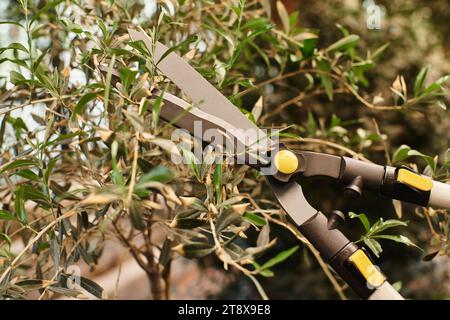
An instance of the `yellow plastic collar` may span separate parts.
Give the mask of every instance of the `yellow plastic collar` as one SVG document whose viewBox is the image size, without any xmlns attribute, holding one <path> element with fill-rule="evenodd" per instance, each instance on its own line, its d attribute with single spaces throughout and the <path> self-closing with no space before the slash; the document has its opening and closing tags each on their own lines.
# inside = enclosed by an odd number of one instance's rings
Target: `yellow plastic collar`
<svg viewBox="0 0 450 320">
<path fill-rule="evenodd" d="M 417 174 L 406 169 L 399 169 L 398 172 L 397 177 L 397 181 L 404 183 L 410 186 L 419 190 L 426 191 L 430 191 L 432 188 L 432 180 L 423 176 Z"/>
<path fill-rule="evenodd" d="M 385 280 L 384 275 L 380 272 L 378 267 L 374 265 L 368 257 L 363 250 L 359 249 L 353 253 L 349 258 L 349 259 L 356 267 L 366 280 L 371 286 L 376 287 L 380 286 Z"/>
</svg>

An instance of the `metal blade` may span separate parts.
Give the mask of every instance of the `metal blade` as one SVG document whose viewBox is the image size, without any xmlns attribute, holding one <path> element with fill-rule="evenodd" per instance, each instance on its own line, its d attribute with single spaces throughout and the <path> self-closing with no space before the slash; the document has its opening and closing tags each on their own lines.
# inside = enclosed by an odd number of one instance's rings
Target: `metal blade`
<svg viewBox="0 0 450 320">
<path fill-rule="evenodd" d="M 246 138 L 248 140 L 248 146 L 267 136 L 235 106 L 200 74 L 185 60 L 173 52 L 170 53 L 160 61 L 161 58 L 169 49 L 161 43 L 155 42 L 154 61 L 158 63 L 157 68 L 190 97 L 195 105 L 206 112 L 231 124 L 237 129 L 247 130 L 251 132 Z M 144 31 L 129 30 L 129 34 L 134 41 L 142 40 L 151 53 L 153 46 L 152 40 Z"/>
<path fill-rule="evenodd" d="M 314 216 L 318 211 L 311 206 L 308 202 L 304 196 L 301 186 L 297 182 L 293 181 L 287 183 L 281 182 L 270 176 L 267 176 L 267 180 L 273 191 L 278 201 L 281 205 L 284 210 L 290 217 L 294 223 L 298 226 L 300 226 Z"/>
</svg>

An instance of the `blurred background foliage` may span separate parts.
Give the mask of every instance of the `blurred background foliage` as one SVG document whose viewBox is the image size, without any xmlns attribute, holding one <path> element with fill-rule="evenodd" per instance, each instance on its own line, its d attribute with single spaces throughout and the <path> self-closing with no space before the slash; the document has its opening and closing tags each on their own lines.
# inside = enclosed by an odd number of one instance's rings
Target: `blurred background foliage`
<svg viewBox="0 0 450 320">
<path fill-rule="evenodd" d="M 450 6 L 447 1 L 320 1 L 174 1 L 0 1 L 0 128 L 1 258 L 0 295 L 7 298 L 118 297 L 119 282 L 130 270 L 121 267 L 124 256 L 105 263 L 111 243 L 118 243 L 147 277 L 149 286 L 141 297 L 170 298 L 180 290 L 187 275 L 177 262 L 186 258 L 196 259 L 196 267 L 208 274 L 213 270 L 220 272 L 218 290 L 204 290 L 202 298 L 356 298 L 324 264 L 317 252 L 291 227 L 258 174 L 244 166 L 196 164 L 191 153 L 181 149 L 179 153 L 191 161 L 190 165 L 174 165 L 170 160 L 173 144 L 169 137 L 173 128 L 158 117 L 162 99 L 151 94 L 153 89 L 167 90 L 185 99 L 182 92 L 158 74 L 152 54 L 128 38 L 127 28 L 141 28 L 182 55 L 260 127 L 283 128 L 281 139 L 293 149 L 305 149 L 349 156 L 382 164 L 408 165 L 417 171 L 445 182 L 448 178 L 448 147 L 450 122 L 448 117 L 449 29 Z M 447 210 L 417 208 L 368 193 L 355 200 L 344 199 L 340 186 L 321 178 L 302 181 L 308 199 L 326 214 L 337 208 L 350 214 L 342 230 L 353 240 L 360 240 L 380 259 L 376 261 L 407 298 L 448 298 L 450 293 L 449 218 Z M 389 224 L 393 242 L 369 236 L 355 216 L 363 212 L 374 228 Z M 105 284 L 93 280 L 106 266 L 116 268 L 113 290 L 105 290 Z M 380 22 L 379 29 L 372 29 L 373 22 Z"/>
</svg>

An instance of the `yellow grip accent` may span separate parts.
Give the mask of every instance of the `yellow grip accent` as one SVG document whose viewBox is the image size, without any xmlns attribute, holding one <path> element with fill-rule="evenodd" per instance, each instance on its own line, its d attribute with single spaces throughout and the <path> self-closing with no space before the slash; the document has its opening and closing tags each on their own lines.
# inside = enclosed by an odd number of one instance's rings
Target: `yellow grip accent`
<svg viewBox="0 0 450 320">
<path fill-rule="evenodd" d="M 377 266 L 375 266 L 365 253 L 363 250 L 359 249 L 353 253 L 349 258 L 349 259 L 356 267 L 361 273 L 366 280 L 371 286 L 376 287 L 380 286 L 386 279 Z"/>
<path fill-rule="evenodd" d="M 298 159 L 296 155 L 292 152 L 288 150 L 280 150 L 275 156 L 274 161 L 276 169 L 281 172 L 285 174 L 289 174 L 293 173 L 297 170 L 298 166 Z"/>
<path fill-rule="evenodd" d="M 397 177 L 397 181 L 404 183 L 414 188 L 424 191 L 430 191 L 432 188 L 432 180 L 423 176 L 417 174 L 408 170 L 404 169 L 399 169 L 398 172 Z"/>
</svg>

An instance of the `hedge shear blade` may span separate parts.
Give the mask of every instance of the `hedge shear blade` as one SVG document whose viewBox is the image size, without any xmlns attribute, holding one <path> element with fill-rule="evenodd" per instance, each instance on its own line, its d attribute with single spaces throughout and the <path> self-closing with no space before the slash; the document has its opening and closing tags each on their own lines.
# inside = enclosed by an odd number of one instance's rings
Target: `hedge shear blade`
<svg viewBox="0 0 450 320">
<path fill-rule="evenodd" d="M 170 49 L 159 42 L 155 42 L 143 31 L 129 30 L 130 37 L 135 41 L 141 40 L 152 54 L 154 59 L 157 63 L 157 68 L 184 92 L 200 109 L 194 108 L 182 100 L 166 92 L 163 97 L 166 106 L 162 108 L 160 116 L 167 119 L 172 119 L 184 109 L 185 116 L 181 117 L 175 124 L 179 127 L 187 129 L 190 133 L 195 135 L 193 125 L 194 121 L 203 121 L 202 130 L 216 128 L 222 132 L 226 131 L 243 144 L 247 154 L 251 155 L 254 148 L 258 147 L 256 151 L 260 156 L 252 154 L 259 160 L 264 159 L 270 160 L 260 154 L 265 152 L 260 147 L 265 145 L 272 151 L 276 150 L 275 142 L 250 120 L 222 94 L 181 57 L 173 52 L 167 53 Z M 280 203 L 284 209 L 298 226 L 302 224 L 318 213 L 305 199 L 301 186 L 294 181 L 280 183 L 275 179 L 267 179 Z M 262 170 L 261 161 L 252 162 L 248 161 L 247 164 Z"/>
<path fill-rule="evenodd" d="M 160 117 L 180 128 L 187 130 L 199 139 L 214 145 L 224 143 L 204 133 L 208 130 L 213 130 L 225 137 L 227 141 L 236 141 L 244 147 L 245 163 L 259 170 L 264 174 L 277 199 L 287 214 L 303 234 L 320 253 L 323 258 L 362 298 L 379 299 L 402 299 L 399 293 L 387 282 L 385 277 L 368 256 L 367 252 L 349 240 L 337 229 L 337 225 L 322 213 L 311 206 L 304 197 L 301 186 L 291 178 L 299 173 L 305 177 L 318 176 L 326 176 L 340 181 L 345 187 L 346 195 L 359 196 L 364 188 L 393 198 L 418 204 L 424 206 L 431 205 L 450 209 L 450 186 L 417 174 L 407 167 L 396 168 L 369 163 L 346 157 L 306 151 L 294 152 L 270 138 L 202 76 L 185 60 L 159 42 L 154 41 L 143 31 L 129 30 L 130 38 L 135 41 L 142 41 L 152 54 L 156 67 L 186 94 L 192 101 L 194 105 L 165 92 L 163 96 L 164 104 L 160 111 Z M 264 138 L 263 148 L 254 148 L 254 144 L 261 146 L 260 137 Z M 195 127 L 196 122 L 201 123 L 202 128 L 199 132 Z"/>
</svg>

